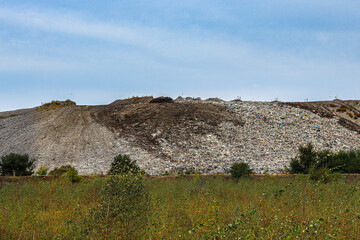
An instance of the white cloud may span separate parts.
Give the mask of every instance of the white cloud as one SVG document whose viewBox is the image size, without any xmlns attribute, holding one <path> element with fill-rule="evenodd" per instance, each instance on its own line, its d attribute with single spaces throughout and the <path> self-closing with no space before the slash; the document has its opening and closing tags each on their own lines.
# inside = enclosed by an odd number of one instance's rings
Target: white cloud
<svg viewBox="0 0 360 240">
<path fill-rule="evenodd" d="M 360 76 L 360 65 L 358 61 L 335 58 L 326 59 L 320 55 L 309 55 L 305 57 L 284 51 L 280 51 L 246 42 L 234 36 L 219 35 L 215 32 L 204 30 L 174 30 L 129 24 L 96 21 L 73 13 L 55 12 L 41 12 L 37 11 L 0 8 L 0 21 L 16 27 L 22 26 L 31 30 L 40 30 L 50 34 L 60 34 L 59 42 L 68 35 L 81 37 L 76 44 L 63 48 L 54 43 L 47 44 L 44 48 L 36 43 L 39 39 L 22 39 L 24 45 L 29 44 L 25 51 L 16 51 L 16 47 L 0 43 L 0 78 L 2 73 L 29 72 L 36 75 L 45 72 L 53 72 L 52 79 L 59 79 L 58 72 L 74 74 L 66 81 L 81 81 L 98 78 L 99 86 L 91 88 L 91 85 L 86 91 L 99 93 L 102 99 L 105 86 L 123 86 L 122 93 L 129 92 L 136 94 L 136 83 L 140 94 L 168 92 L 178 96 L 182 92 L 196 96 L 196 91 L 201 96 L 223 96 L 228 99 L 241 95 L 248 99 L 261 99 L 272 100 L 276 97 L 286 100 L 292 100 L 291 96 L 298 99 L 314 96 L 337 95 L 341 97 L 337 92 L 348 92 L 348 96 L 354 96 L 355 90 L 360 87 L 356 76 Z M 332 35 L 324 31 L 314 34 L 321 41 L 331 41 Z M 93 45 L 87 43 L 88 38 L 99 41 Z M 81 92 L 78 88 L 73 92 Z M 83 43 L 84 48 L 78 48 Z M 108 95 L 115 96 L 116 92 Z"/>
</svg>

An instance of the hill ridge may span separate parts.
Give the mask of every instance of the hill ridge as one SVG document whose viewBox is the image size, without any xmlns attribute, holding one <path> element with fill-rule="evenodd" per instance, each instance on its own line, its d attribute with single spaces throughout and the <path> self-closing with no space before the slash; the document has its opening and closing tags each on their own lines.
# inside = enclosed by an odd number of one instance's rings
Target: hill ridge
<svg viewBox="0 0 360 240">
<path fill-rule="evenodd" d="M 37 167 L 44 165 L 51 169 L 66 164 L 74 165 L 81 174 L 105 173 L 116 154 L 128 154 L 139 163 L 140 167 L 151 174 L 160 174 L 166 171 L 176 171 L 181 168 L 195 170 L 205 173 L 217 173 L 226 171 L 234 161 L 247 161 L 258 174 L 267 170 L 278 174 L 295 154 L 299 145 L 312 142 L 317 149 L 327 148 L 335 151 L 343 149 L 360 149 L 359 132 L 360 118 L 354 119 L 355 113 L 360 113 L 360 100 L 344 100 L 309 102 L 277 102 L 225 101 L 216 98 L 205 100 L 190 98 L 179 98 L 172 102 L 151 103 L 152 97 L 137 97 L 128 99 L 117 100 L 107 105 L 93 106 L 74 106 L 50 109 L 26 109 L 1 113 L 4 118 L 0 119 L 0 156 L 11 152 L 26 153 L 38 160 Z M 13 113 L 14 117 L 6 117 Z"/>
</svg>

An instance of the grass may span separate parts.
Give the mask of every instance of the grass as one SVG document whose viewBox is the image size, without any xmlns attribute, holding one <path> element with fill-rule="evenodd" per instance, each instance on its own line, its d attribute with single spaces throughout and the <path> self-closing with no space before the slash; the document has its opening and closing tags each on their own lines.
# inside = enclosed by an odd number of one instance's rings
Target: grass
<svg viewBox="0 0 360 240">
<path fill-rule="evenodd" d="M 1 239 L 130 239 L 134 238 L 147 239 L 313 239 L 356 239 L 360 234 L 360 193 L 358 179 L 321 184 L 310 180 L 305 176 L 300 175 L 295 178 L 284 178 L 272 176 L 252 179 L 241 179 L 237 182 L 219 177 L 204 177 L 199 175 L 192 177 L 180 177 L 144 178 L 143 183 L 149 192 L 149 213 L 142 217 L 147 220 L 145 227 L 137 228 L 136 222 L 127 226 L 111 221 L 116 227 L 112 228 L 90 220 L 92 211 L 98 207 L 102 198 L 102 191 L 106 178 L 84 178 L 81 182 L 73 184 L 64 178 L 29 178 L 19 181 L 8 181 L 0 182 L 0 233 Z M 85 226 L 90 226 L 89 231 L 84 235 Z"/>
<path fill-rule="evenodd" d="M 66 107 L 72 106 L 76 106 L 76 104 L 75 102 L 68 99 L 64 101 L 54 100 L 50 102 L 46 103 L 45 103 L 35 109 L 41 110 L 40 109 L 46 110 L 50 110 L 50 109 Z"/>
<path fill-rule="evenodd" d="M 4 116 L 0 115 L 0 119 L 10 118 L 11 117 L 19 116 L 19 114 L 11 114 L 7 116 Z"/>
</svg>

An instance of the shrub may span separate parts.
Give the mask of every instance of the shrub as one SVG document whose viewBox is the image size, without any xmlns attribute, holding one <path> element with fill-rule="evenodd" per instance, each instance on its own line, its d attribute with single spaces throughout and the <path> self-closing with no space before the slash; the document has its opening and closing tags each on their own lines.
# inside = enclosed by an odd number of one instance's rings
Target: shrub
<svg viewBox="0 0 360 240">
<path fill-rule="evenodd" d="M 70 100 L 71 99 L 68 99 L 64 101 L 54 100 L 50 102 L 42 104 L 41 106 L 37 107 L 37 109 L 48 109 L 60 107 L 75 106 L 76 106 L 76 104 L 75 102 Z"/>
<path fill-rule="evenodd" d="M 244 162 L 239 162 L 241 163 L 235 163 L 231 166 L 230 173 L 233 179 L 238 179 L 242 177 L 246 177 L 253 173 L 253 171 L 248 164 Z"/>
<path fill-rule="evenodd" d="M 346 112 L 347 111 L 347 107 L 344 105 L 342 105 L 335 111 L 340 112 Z"/>
<path fill-rule="evenodd" d="M 140 239 L 145 233 L 149 215 L 150 203 L 149 190 L 145 187 L 140 174 L 133 174 L 129 172 L 118 175 L 113 175 L 107 178 L 101 191 L 101 203 L 89 212 L 85 222 L 85 227 L 81 227 L 82 236 L 86 239 L 90 236 L 96 235 L 98 239 Z"/>
<path fill-rule="evenodd" d="M 108 171 L 108 175 L 117 175 L 125 173 L 131 173 L 136 174 L 140 172 L 140 169 L 135 160 L 133 162 L 128 155 L 122 155 L 120 154 L 115 157 L 113 162 L 112 162 L 110 170 Z"/>
<path fill-rule="evenodd" d="M 342 178 L 342 175 L 338 173 L 334 173 L 330 170 L 332 169 L 324 168 L 320 168 L 313 167 L 310 171 L 310 178 L 311 180 L 323 183 L 327 183 L 338 180 Z"/>
<path fill-rule="evenodd" d="M 21 176 L 29 176 L 33 174 L 35 159 L 31 159 L 30 160 L 29 155 L 25 154 L 23 155 L 12 153 L 8 154 L 8 155 L 1 157 L 0 166 L 0 172 L 2 176 L 10 175 Z"/>
<path fill-rule="evenodd" d="M 82 177 L 78 175 L 78 171 L 75 169 L 71 169 L 67 171 L 65 175 L 66 175 L 66 176 L 70 181 L 74 183 L 75 182 L 80 182 L 81 178 Z"/>
<path fill-rule="evenodd" d="M 70 165 L 64 165 L 58 168 L 54 168 L 54 169 L 50 171 L 48 175 L 57 176 L 65 175 L 68 171 L 76 171 L 76 169 Z"/>
<path fill-rule="evenodd" d="M 287 172 L 294 173 L 299 173 L 308 174 L 312 168 L 319 170 L 324 168 L 327 169 L 331 169 L 332 172 L 347 173 L 360 173 L 360 151 L 358 150 L 340 151 L 336 153 L 332 152 L 328 150 L 316 151 L 314 150 L 312 145 L 310 143 L 305 146 L 299 146 L 299 154 L 295 158 L 291 159 L 290 163 L 290 167 Z"/>
<path fill-rule="evenodd" d="M 159 98 L 155 98 L 150 101 L 150 103 L 171 103 L 175 101 L 171 98 L 169 97 L 157 97 Z"/>
<path fill-rule="evenodd" d="M 35 172 L 35 175 L 42 176 L 48 175 L 47 174 L 48 170 L 49 169 L 44 166 L 42 164 L 39 169 Z"/>
</svg>

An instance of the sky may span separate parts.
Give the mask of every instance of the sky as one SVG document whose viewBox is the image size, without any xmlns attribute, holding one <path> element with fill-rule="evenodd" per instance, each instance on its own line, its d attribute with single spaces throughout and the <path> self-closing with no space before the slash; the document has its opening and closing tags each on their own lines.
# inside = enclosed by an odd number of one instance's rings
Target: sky
<svg viewBox="0 0 360 240">
<path fill-rule="evenodd" d="M 277 99 L 281 101 L 292 101 L 346 99 L 360 99 L 360 1 L 356 0 L 227 0 L 184 0 L 180 1 L 160 0 L 105 1 L 95 0 L 25 0 L 0 0 L 0 111 L 34 107 L 49 101 L 71 99 L 79 104 L 88 105 L 107 104 L 115 100 L 136 96 L 186 96 L 206 98 L 219 97 L 228 100 L 239 98 L 243 100 L 271 101 Z"/>
</svg>

